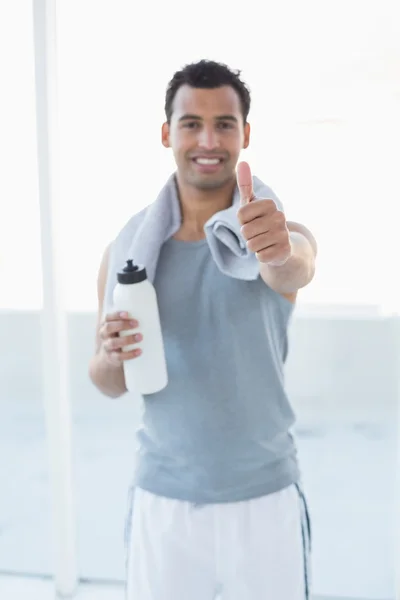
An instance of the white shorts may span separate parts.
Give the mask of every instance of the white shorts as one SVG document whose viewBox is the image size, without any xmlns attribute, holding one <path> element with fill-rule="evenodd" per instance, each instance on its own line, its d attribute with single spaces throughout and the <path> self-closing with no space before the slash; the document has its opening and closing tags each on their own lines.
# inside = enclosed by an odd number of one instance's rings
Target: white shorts
<svg viewBox="0 0 400 600">
<path fill-rule="evenodd" d="M 133 493 L 134 509 L 128 522 L 126 600 L 307 600 L 309 596 L 309 574 L 310 528 L 307 508 L 303 494 L 298 486 L 293 485 L 283 490 L 257 499 L 233 503 L 198 505 L 154 495 L 137 487 Z"/>
</svg>

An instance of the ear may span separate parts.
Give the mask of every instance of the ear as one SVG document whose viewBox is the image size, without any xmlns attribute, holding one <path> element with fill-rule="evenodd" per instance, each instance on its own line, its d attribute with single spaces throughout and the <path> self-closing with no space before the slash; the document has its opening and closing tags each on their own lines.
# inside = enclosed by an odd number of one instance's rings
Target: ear
<svg viewBox="0 0 400 600">
<path fill-rule="evenodd" d="M 166 148 L 170 148 L 169 133 L 170 129 L 169 125 L 166 121 L 162 126 L 161 137 L 162 145 Z"/>
<path fill-rule="evenodd" d="M 247 149 L 249 145 L 250 141 L 250 136 L 251 128 L 249 123 L 247 121 L 244 127 L 244 138 L 243 149 Z"/>
</svg>

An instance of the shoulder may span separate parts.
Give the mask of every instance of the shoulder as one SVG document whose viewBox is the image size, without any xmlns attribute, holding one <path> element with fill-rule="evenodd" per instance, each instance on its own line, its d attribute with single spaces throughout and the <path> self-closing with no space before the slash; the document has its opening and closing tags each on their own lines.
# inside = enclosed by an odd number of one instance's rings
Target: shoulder
<svg viewBox="0 0 400 600">
<path fill-rule="evenodd" d="M 107 247 L 103 259 L 106 264 L 102 267 L 109 272 L 115 270 L 116 266 L 125 261 L 125 257 L 130 248 L 133 238 L 143 222 L 148 209 L 148 206 L 135 214 L 125 223 L 117 234 Z"/>
<path fill-rule="evenodd" d="M 125 255 L 129 250 L 133 238 L 143 222 L 149 207 L 146 207 L 139 212 L 133 215 L 122 227 L 108 246 L 108 259 L 109 265 L 115 262 L 116 259 L 119 263 L 121 259 L 120 257 Z"/>
<path fill-rule="evenodd" d="M 112 303 L 112 291 L 114 284 L 116 271 L 125 263 L 126 256 L 129 251 L 133 238 L 140 227 L 149 208 L 147 207 L 135 214 L 126 222 L 118 233 L 105 249 L 102 258 L 98 274 L 98 293 L 100 302 L 104 298 L 104 311 L 111 307 Z"/>
</svg>

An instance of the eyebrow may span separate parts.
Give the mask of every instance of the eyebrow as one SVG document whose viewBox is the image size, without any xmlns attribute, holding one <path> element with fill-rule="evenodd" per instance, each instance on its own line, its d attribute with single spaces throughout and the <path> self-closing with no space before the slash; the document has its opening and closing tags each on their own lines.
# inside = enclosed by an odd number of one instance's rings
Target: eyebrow
<svg viewBox="0 0 400 600">
<path fill-rule="evenodd" d="M 203 119 L 200 116 L 192 114 L 184 114 L 183 116 L 179 118 L 179 121 L 191 120 L 195 120 L 200 121 Z M 237 122 L 237 118 L 235 116 L 231 115 L 221 115 L 217 117 L 216 118 L 217 121 L 227 121 L 225 120 L 231 121 L 236 123 Z"/>
</svg>

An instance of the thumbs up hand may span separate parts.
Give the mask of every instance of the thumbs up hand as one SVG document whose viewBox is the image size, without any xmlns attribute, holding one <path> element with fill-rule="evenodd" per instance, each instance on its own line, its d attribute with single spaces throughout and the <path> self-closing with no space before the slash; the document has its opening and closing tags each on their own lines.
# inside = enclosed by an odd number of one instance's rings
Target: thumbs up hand
<svg viewBox="0 0 400 600">
<path fill-rule="evenodd" d="M 254 195 L 252 175 L 248 163 L 240 162 L 237 168 L 237 182 L 240 194 L 241 206 L 238 211 L 238 219 L 242 226 L 241 231 L 242 235 L 246 241 L 248 249 L 256 254 L 257 259 L 262 263 L 267 263 L 272 266 L 282 266 L 291 257 L 292 251 L 289 232 L 284 213 L 278 210 L 275 203 L 272 199 L 256 199 Z"/>
</svg>

